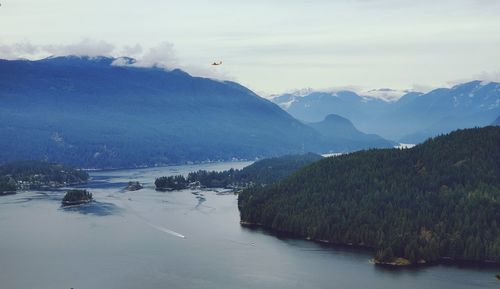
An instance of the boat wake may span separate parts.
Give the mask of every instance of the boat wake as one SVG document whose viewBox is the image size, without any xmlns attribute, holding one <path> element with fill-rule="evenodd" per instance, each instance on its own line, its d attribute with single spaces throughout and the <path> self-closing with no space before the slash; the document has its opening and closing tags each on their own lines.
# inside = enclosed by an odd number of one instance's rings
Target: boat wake
<svg viewBox="0 0 500 289">
<path fill-rule="evenodd" d="M 132 208 L 122 199 L 115 196 L 110 196 L 116 199 L 120 200 L 124 207 L 125 207 L 134 215 L 139 219 L 141 220 L 150 227 L 164 233 L 181 238 L 186 238 L 185 236 L 179 233 L 159 225 L 153 223 L 143 216 L 138 212 Z"/>
<path fill-rule="evenodd" d="M 144 219 L 142 220 L 145 221 L 146 224 L 155 229 L 162 232 L 175 236 L 181 238 L 185 238 L 185 236 L 181 234 L 166 228 L 155 224 L 151 223 L 148 221 Z"/>
</svg>

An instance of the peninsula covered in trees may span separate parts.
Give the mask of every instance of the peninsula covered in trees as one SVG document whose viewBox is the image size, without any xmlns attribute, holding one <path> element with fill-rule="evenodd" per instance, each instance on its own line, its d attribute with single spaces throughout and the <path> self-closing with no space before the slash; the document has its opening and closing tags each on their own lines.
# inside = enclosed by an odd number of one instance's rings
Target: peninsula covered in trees
<svg viewBox="0 0 500 289">
<path fill-rule="evenodd" d="M 327 158 L 303 168 L 283 181 L 264 187 L 253 187 L 243 191 L 238 200 L 242 224 L 258 225 L 277 231 L 289 233 L 315 240 L 338 244 L 356 245 L 373 248 L 376 262 L 387 264 L 413 264 L 439 261 L 444 259 L 500 262 L 500 127 L 489 127 L 460 130 L 431 139 L 410 149 L 386 149 L 362 151 L 333 158 Z"/>
<path fill-rule="evenodd" d="M 84 183 L 88 181 L 89 177 L 88 173 L 84 171 L 75 169 L 61 164 L 52 163 L 40 161 L 21 161 L 0 165 L 0 192 L 10 192 L 18 190 L 41 189 L 48 189 Z"/>
<path fill-rule="evenodd" d="M 322 156 L 311 153 L 301 155 L 291 155 L 260 160 L 240 170 L 231 169 L 226 171 L 209 171 L 201 170 L 189 173 L 187 178 L 181 175 L 160 177 L 155 180 L 156 190 L 175 190 L 184 189 L 190 187 L 223 188 L 240 189 L 255 185 L 260 185 L 264 186 L 280 180 L 290 175 L 302 167 L 322 159 Z"/>
</svg>

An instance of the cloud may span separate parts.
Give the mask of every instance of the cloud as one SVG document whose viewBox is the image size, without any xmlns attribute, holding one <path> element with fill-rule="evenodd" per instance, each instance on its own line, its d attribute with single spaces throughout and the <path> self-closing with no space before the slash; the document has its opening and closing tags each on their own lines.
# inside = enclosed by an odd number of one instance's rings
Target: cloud
<svg viewBox="0 0 500 289">
<path fill-rule="evenodd" d="M 410 91 L 425 93 L 427 93 L 435 89 L 439 88 L 439 86 L 435 86 L 423 84 L 414 83 L 411 88 Z"/>
<path fill-rule="evenodd" d="M 485 82 L 483 83 L 493 82 L 500 83 L 500 70 L 495 70 L 491 71 L 484 71 L 480 73 L 475 74 L 470 77 L 459 78 L 452 81 L 449 81 L 446 83 L 448 87 L 452 87 L 463 83 L 478 80 Z"/>
<path fill-rule="evenodd" d="M 407 89 L 403 89 L 381 88 L 370 89 L 366 87 L 358 85 L 340 86 L 332 86 L 327 88 L 317 89 L 310 88 L 289 90 L 285 92 L 297 96 L 304 96 L 314 92 L 331 93 L 337 93 L 343 91 L 349 91 L 354 92 L 368 100 L 371 98 L 383 100 L 389 102 L 396 101 L 406 94 L 412 92 L 417 92 L 426 93 L 438 87 L 434 87 L 423 85 L 414 84 L 411 88 Z M 266 98 L 271 99 L 282 94 L 270 94 L 265 96 Z"/>
<path fill-rule="evenodd" d="M 366 91 L 362 93 L 363 95 L 368 96 L 375 98 L 382 99 L 386 101 L 395 101 L 399 99 L 404 95 L 410 91 L 406 90 L 400 90 L 388 88 L 379 88 L 377 89 L 373 89 Z"/>
<path fill-rule="evenodd" d="M 131 62 L 127 59 L 123 58 L 117 58 L 113 63 L 113 65 L 131 66 L 138 67 L 161 67 L 167 69 L 179 68 L 195 76 L 211 78 L 215 79 L 234 80 L 222 67 L 212 67 L 207 64 L 207 66 L 199 66 L 182 63 L 179 59 L 172 43 L 168 42 L 163 42 L 146 50 L 144 50 L 141 45 L 130 46 L 126 46 L 122 49 L 123 55 L 134 58 L 135 62 Z"/>
<path fill-rule="evenodd" d="M 9 44 L 4 44 L 0 43 L 0 59 L 29 59 L 33 60 L 45 58 L 51 56 L 65 56 L 69 55 L 86 56 L 94 57 L 99 56 L 104 56 L 117 58 L 112 65 L 123 66 L 146 67 L 160 67 L 169 70 L 177 68 L 181 69 L 195 76 L 207 77 L 217 79 L 233 79 L 221 68 L 213 68 L 208 65 L 206 67 L 189 64 L 184 64 L 177 56 L 173 43 L 165 41 L 153 46 L 146 48 L 139 44 L 118 46 L 102 40 L 83 39 L 79 42 L 70 44 L 60 44 L 38 45 L 28 42 Z"/>
<path fill-rule="evenodd" d="M 485 6 L 498 6 L 498 1 L 484 0 L 440 0 L 442 1 L 426 0 L 417 1 L 411 0 L 353 0 L 358 4 L 371 7 L 377 9 L 392 9 L 407 8 L 411 8 L 419 6 L 424 8 L 444 6 L 448 9 L 463 9 L 463 7 L 472 8 L 476 7 L 479 8 L 484 9 Z M 352 0 L 347 1 L 352 2 Z"/>
<path fill-rule="evenodd" d="M 134 46 L 126 45 L 122 48 L 122 54 L 131 57 L 133 57 L 142 53 L 143 51 L 143 49 L 141 45 L 137 43 L 138 44 L 132 45 Z"/>
<path fill-rule="evenodd" d="M 158 45 L 150 48 L 137 59 L 136 66 L 149 67 L 155 66 L 159 66 L 171 69 L 180 67 L 179 61 L 174 50 L 174 44 L 167 42 L 163 42 Z"/>
<path fill-rule="evenodd" d="M 10 59 L 25 58 L 30 55 L 34 55 L 38 53 L 40 48 L 39 47 L 27 42 L 23 43 L 18 43 L 10 45 L 4 44 L 0 44 L 0 57 L 6 59 Z"/>
<path fill-rule="evenodd" d="M 475 76 L 475 79 L 481 80 L 487 82 L 496 82 L 500 83 L 500 70 L 495 70 L 497 71 L 483 72 Z"/>
<path fill-rule="evenodd" d="M 84 39 L 79 42 L 72 44 L 62 44 L 36 45 L 28 42 L 9 44 L 0 44 L 0 58 L 7 59 L 17 59 L 21 58 L 36 59 L 44 58 L 48 56 L 63 56 L 67 55 L 90 56 L 111 56 L 115 49 L 114 45 L 104 41 L 97 41 L 88 39 Z"/>
<path fill-rule="evenodd" d="M 84 39 L 79 42 L 74 44 L 58 45 L 43 45 L 40 47 L 42 51 L 58 56 L 63 55 L 68 55 L 91 56 L 91 57 L 98 56 L 111 56 L 116 48 L 114 45 L 104 41 L 99 41 L 88 39 Z"/>
<path fill-rule="evenodd" d="M 180 68 L 181 66 L 175 52 L 173 43 L 163 42 L 158 45 L 150 48 L 145 51 L 141 45 L 137 44 L 133 46 L 126 45 L 118 52 L 119 56 L 111 65 L 122 66 L 147 67 L 161 67 L 167 69 L 171 69 Z M 134 58 L 133 62 L 128 58 Z"/>
</svg>

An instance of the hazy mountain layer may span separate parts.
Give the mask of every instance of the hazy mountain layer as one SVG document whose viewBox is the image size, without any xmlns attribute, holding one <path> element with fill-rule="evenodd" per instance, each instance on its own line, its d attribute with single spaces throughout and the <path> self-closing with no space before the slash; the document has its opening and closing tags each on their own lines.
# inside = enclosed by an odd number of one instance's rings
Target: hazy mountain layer
<svg viewBox="0 0 500 289">
<path fill-rule="evenodd" d="M 421 142 L 427 138 L 459 128 L 463 128 L 488 125 L 496 117 L 500 114 L 500 84 L 492 82 L 486 83 L 479 81 L 473 81 L 448 88 L 440 88 L 425 94 L 414 92 L 407 93 L 394 103 L 367 96 L 362 96 L 350 91 L 343 91 L 330 93 L 324 92 L 310 92 L 304 95 L 285 94 L 272 99 L 296 118 L 306 121 L 319 121 L 329 114 L 334 113 L 350 119 L 356 127 L 365 132 L 376 133 L 386 138 L 409 143 Z"/>
<path fill-rule="evenodd" d="M 237 83 L 194 77 L 180 70 L 167 71 L 160 68 L 144 68 L 112 65 L 115 59 L 102 57 L 95 58 L 81 57 L 58 57 L 35 61 L 0 61 L 0 162 L 27 159 L 41 159 L 87 167 L 120 167 L 238 158 L 251 158 L 309 151 L 322 151 L 324 147 L 317 132 L 298 121 L 271 102 L 264 99 Z M 134 63 L 132 59 L 122 59 L 122 62 Z"/>
<path fill-rule="evenodd" d="M 352 151 L 371 148 L 388 148 L 393 147 L 395 143 L 384 139 L 375 134 L 366 134 L 360 131 L 353 125 L 351 121 L 338 115 L 330 114 L 322 121 L 308 124 L 324 136 L 329 144 L 337 148 L 336 152 L 348 151 Z"/>
</svg>

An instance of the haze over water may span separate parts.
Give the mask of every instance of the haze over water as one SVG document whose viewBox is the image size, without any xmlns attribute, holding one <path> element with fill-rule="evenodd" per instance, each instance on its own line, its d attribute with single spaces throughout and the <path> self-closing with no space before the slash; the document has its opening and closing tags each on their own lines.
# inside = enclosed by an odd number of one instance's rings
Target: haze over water
<svg viewBox="0 0 500 289">
<path fill-rule="evenodd" d="M 390 270 L 374 266 L 369 261 L 372 255 L 369 251 L 324 246 L 303 240 L 279 238 L 261 230 L 251 230 L 240 226 L 236 195 L 210 191 L 188 190 L 172 192 L 155 192 L 154 179 L 162 175 L 183 174 L 200 169 L 219 170 L 241 168 L 250 163 L 234 162 L 228 163 L 92 172 L 93 181 L 86 186 L 93 194 L 96 201 L 91 204 L 64 209 L 59 205 L 65 191 L 43 192 L 24 192 L 0 198 L 0 288 L 76 288 L 260 288 L 369 288 L 378 289 L 405 288 L 409 289 L 435 288 L 446 289 L 499 288 L 499 281 L 494 278 L 500 268 L 441 265 L 414 269 Z M 146 184 L 143 190 L 128 193 L 122 190 L 131 179 Z"/>
</svg>

